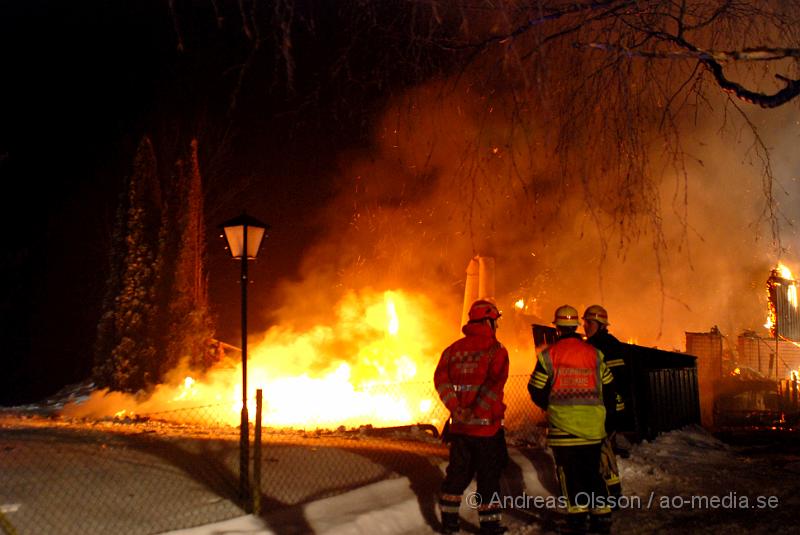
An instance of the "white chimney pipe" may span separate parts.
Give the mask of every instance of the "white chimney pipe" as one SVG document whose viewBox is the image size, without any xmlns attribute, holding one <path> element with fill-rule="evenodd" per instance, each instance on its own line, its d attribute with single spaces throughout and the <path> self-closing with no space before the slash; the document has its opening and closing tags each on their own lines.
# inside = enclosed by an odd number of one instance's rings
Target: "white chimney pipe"
<svg viewBox="0 0 800 535">
<path fill-rule="evenodd" d="M 495 261 L 493 257 L 488 257 L 476 256 L 470 260 L 466 270 L 466 280 L 461 325 L 465 325 L 468 320 L 468 313 L 472 303 L 479 299 L 485 299 L 495 302 L 495 278 L 494 274 L 495 270 Z"/>
</svg>

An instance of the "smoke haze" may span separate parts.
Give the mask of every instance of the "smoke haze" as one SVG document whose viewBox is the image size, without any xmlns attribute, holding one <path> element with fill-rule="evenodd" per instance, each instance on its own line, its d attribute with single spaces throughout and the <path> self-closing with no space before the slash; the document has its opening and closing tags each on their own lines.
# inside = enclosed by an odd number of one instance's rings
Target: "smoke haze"
<svg viewBox="0 0 800 535">
<path fill-rule="evenodd" d="M 744 329 L 761 330 L 766 314 L 765 283 L 779 256 L 791 269 L 795 260 L 797 233 L 787 220 L 780 221 L 785 253 L 779 255 L 763 213 L 765 204 L 760 165 L 749 134 L 735 125 L 722 134 L 715 120 L 707 117 L 707 126 L 684 129 L 685 177 L 669 169 L 655 188 L 660 213 L 640 212 L 641 232 L 632 239 L 616 232 L 620 227 L 603 210 L 601 194 L 587 206 L 586 195 L 598 187 L 614 188 L 613 183 L 585 186 L 578 177 L 562 177 L 553 162 L 555 144 L 544 124 L 511 125 L 511 110 L 499 109 L 469 86 L 433 82 L 393 100 L 377 123 L 373 147 L 341 155 L 336 180 L 339 194 L 321 216 L 330 232 L 305 258 L 302 279 L 283 286 L 281 317 L 315 321 L 326 303 L 351 287 L 408 288 L 425 292 L 452 321 L 456 335 L 467 262 L 476 254 L 496 257 L 497 299 L 503 311 L 511 312 L 514 301 L 525 299 L 528 314 L 548 323 L 554 308 L 567 302 L 580 309 L 597 302 L 609 309 L 613 333 L 641 344 L 684 350 L 684 331 L 706 331 L 717 324 L 725 335 L 735 336 Z M 797 198 L 797 113 L 790 109 L 755 114 L 765 142 L 773 151 L 773 173 L 782 187 L 776 194 L 782 214 L 791 214 Z M 660 219 L 661 237 L 653 231 L 652 218 Z M 650 157 L 657 163 L 661 156 L 655 149 Z"/>
</svg>

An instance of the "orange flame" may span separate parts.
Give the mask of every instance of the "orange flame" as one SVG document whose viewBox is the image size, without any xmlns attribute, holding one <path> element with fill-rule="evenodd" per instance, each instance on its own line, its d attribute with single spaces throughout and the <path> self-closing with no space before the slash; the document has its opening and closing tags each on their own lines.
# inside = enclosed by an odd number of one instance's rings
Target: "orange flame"
<svg viewBox="0 0 800 535">
<path fill-rule="evenodd" d="M 778 272 L 781 277 L 787 280 L 794 280 L 794 277 L 791 271 L 788 267 L 781 263 L 779 263 L 777 269 Z"/>
<path fill-rule="evenodd" d="M 776 320 L 777 314 L 774 301 L 774 292 L 785 291 L 788 302 L 796 309 L 798 305 L 797 288 L 794 277 L 790 269 L 782 263 L 779 263 L 777 267 L 772 271 L 772 275 L 768 281 L 767 287 L 768 297 L 768 314 L 764 327 L 770 331 L 771 336 L 775 336 Z M 774 279 L 775 276 L 785 280 L 788 284 L 784 284 Z M 782 290 L 785 285 L 786 289 Z"/>
<path fill-rule="evenodd" d="M 301 332 L 287 326 L 276 326 L 267 331 L 248 353 L 248 410 L 252 419 L 255 414 L 255 390 L 263 390 L 263 420 L 266 427 L 325 428 L 371 424 L 377 426 L 405 425 L 423 422 L 437 424 L 440 407 L 432 385 L 432 375 L 440 354 L 453 337 L 452 326 L 443 322 L 442 315 L 426 297 L 401 291 L 349 293 L 331 310 L 331 324 L 319 324 Z M 72 416 L 107 416 L 159 412 L 183 408 L 217 406 L 223 409 L 213 417 L 238 426 L 241 407 L 241 365 L 236 354 L 201 377 L 178 375 L 181 379 L 170 385 L 159 385 L 148 400 L 138 404 L 130 395 L 98 393 L 81 408 L 73 406 L 64 412 Z"/>
<path fill-rule="evenodd" d="M 191 377 L 186 377 L 174 400 L 177 401 L 190 398 L 193 396 L 194 392 L 192 388 L 196 381 Z"/>
<path fill-rule="evenodd" d="M 394 425 L 417 423 L 433 406 L 429 384 L 442 344 L 431 345 L 431 333 L 427 333 L 421 298 L 409 296 L 403 292 L 387 292 L 362 297 L 350 296 L 339 306 L 339 324 L 335 327 L 319 326 L 303 334 L 288 337 L 269 333 L 253 352 L 252 379 L 253 388 L 262 388 L 265 396 L 265 421 L 277 426 Z M 399 391 L 399 384 L 420 381 L 415 395 Z M 309 367 L 324 368 L 318 373 L 309 372 Z"/>
<path fill-rule="evenodd" d="M 797 296 L 797 290 L 794 277 L 791 271 L 788 267 L 781 263 L 779 263 L 777 270 L 782 278 L 788 280 L 786 281 L 791 281 L 787 288 L 787 298 L 791 305 L 796 309 L 798 305 Z"/>
</svg>

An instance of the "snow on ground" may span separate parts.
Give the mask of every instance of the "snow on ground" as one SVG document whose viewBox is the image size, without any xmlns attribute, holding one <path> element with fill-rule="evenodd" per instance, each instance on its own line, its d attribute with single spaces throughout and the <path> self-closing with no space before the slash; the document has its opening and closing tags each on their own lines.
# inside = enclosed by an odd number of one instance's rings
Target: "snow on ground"
<svg viewBox="0 0 800 535">
<path fill-rule="evenodd" d="M 797 514 L 800 496 L 800 433 L 768 433 L 743 430 L 716 437 L 700 427 L 694 426 L 660 435 L 656 439 L 631 446 L 629 458 L 619 459 L 623 489 L 620 511 L 615 512 L 613 532 L 620 534 L 658 533 L 799 533 Z M 250 515 L 194 528 L 167 532 L 171 535 L 279 535 L 310 533 L 330 535 L 393 534 L 426 535 L 433 533 L 433 489 L 424 497 L 420 495 L 421 482 L 437 478 L 437 469 L 443 473 L 446 463 L 431 454 L 420 465 L 406 471 L 371 463 L 388 474 L 386 478 L 359 486 L 336 496 L 312 501 L 290 511 L 270 511 L 261 518 Z M 551 456 L 538 439 L 528 443 L 523 437 L 510 437 L 519 446 L 510 448 L 511 462 L 504 481 L 504 491 L 512 502 L 504 517 L 512 535 L 534 535 L 550 533 L 558 516 L 545 499 L 558 492 Z M 372 461 L 348 452 L 339 452 L 337 459 L 361 474 Z M 463 503 L 461 513 L 466 532 L 477 533 L 477 512 Z M 54 400 L 50 405 L 16 409 L 46 416 L 57 413 L 63 404 Z M 21 512 L 20 503 L 0 503 L 0 508 L 12 522 Z M 42 425 L 54 426 L 71 424 L 57 419 L 47 419 Z M 138 464 L 137 479 L 149 473 Z M 135 454 L 129 449 L 117 448 L 129 456 Z M 319 456 L 318 462 L 333 462 L 327 457 Z M 474 483 L 464 495 L 474 492 Z M 314 495 L 309 489 L 303 496 Z M 305 480 L 295 479 L 298 486 Z M 116 471 L 114 477 L 125 477 Z"/>
<path fill-rule="evenodd" d="M 651 442 L 646 441 L 631 447 L 629 458 L 620 460 L 624 496 L 614 517 L 613 533 L 797 533 L 800 529 L 795 519 L 799 504 L 800 449 L 797 436 L 767 438 L 760 441 L 752 441 L 753 435 L 736 445 L 725 444 L 698 426 L 663 434 Z M 429 534 L 435 532 L 425 520 L 407 478 L 398 478 L 372 484 L 341 495 L 310 503 L 303 508 L 307 524 L 318 534 L 334 535 L 389 534 Z M 521 471 L 524 495 L 512 503 L 532 505 L 524 510 L 507 510 L 506 519 L 511 535 L 551 533 L 553 512 L 537 505 L 536 497 L 551 497 L 552 479 L 542 472 L 542 462 L 532 462 L 530 455 L 513 448 L 511 452 L 514 469 Z M 171 532 L 169 535 L 268 535 L 273 533 L 260 518 L 247 516 L 216 524 Z M 467 521 L 469 532 L 476 532 L 477 518 L 476 512 L 462 503 L 462 518 Z M 292 525 L 282 525 L 272 518 L 271 524 L 281 533 L 295 533 Z M 474 485 L 466 493 L 474 492 Z"/>
<path fill-rule="evenodd" d="M 305 506 L 305 519 L 315 534 L 338 535 L 385 535 L 403 533 L 435 533 L 425 522 L 420 512 L 416 497 L 411 490 L 409 479 L 401 478 L 378 482 L 341 495 L 313 502 Z M 262 519 L 252 515 L 248 515 L 226 521 L 193 528 L 168 532 L 172 535 L 278 535 L 268 527 Z M 290 523 L 280 525 L 280 533 L 300 533 L 301 527 Z M 273 516 L 281 517 L 279 513 Z"/>
<path fill-rule="evenodd" d="M 717 533 L 798 533 L 796 510 L 800 503 L 798 475 L 792 468 L 800 457 L 800 439 L 797 434 L 782 435 L 752 431 L 729 437 L 728 443 L 721 441 L 698 426 L 667 433 L 650 442 L 644 442 L 634 447 L 630 458 L 621 461 L 621 474 L 624 494 L 641 498 L 641 505 L 635 503 L 628 509 L 621 511 L 616 522 L 618 533 L 667 532 Z"/>
</svg>

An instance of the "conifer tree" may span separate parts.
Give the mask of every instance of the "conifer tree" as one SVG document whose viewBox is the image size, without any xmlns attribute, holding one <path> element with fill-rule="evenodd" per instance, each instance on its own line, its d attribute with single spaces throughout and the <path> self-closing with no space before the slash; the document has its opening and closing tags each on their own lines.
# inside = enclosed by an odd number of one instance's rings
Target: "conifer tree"
<svg viewBox="0 0 800 535">
<path fill-rule="evenodd" d="M 98 331 L 94 375 L 97 385 L 120 391 L 136 392 L 152 383 L 154 371 L 157 367 L 157 337 L 156 328 L 159 311 L 156 292 L 163 259 L 163 240 L 159 239 L 161 212 L 161 197 L 154 149 L 149 138 L 144 136 L 137 150 L 132 173 L 127 184 L 126 196 L 119 210 L 106 299 Z"/>
<path fill-rule="evenodd" d="M 117 308 L 116 303 L 117 298 L 121 292 L 122 284 L 122 274 L 126 253 L 126 238 L 128 203 L 129 196 L 128 191 L 123 191 L 120 195 L 115 216 L 114 225 L 109 255 L 108 273 L 105 285 L 105 292 L 101 307 L 101 315 L 98 325 L 97 333 L 93 350 L 93 363 L 92 378 L 99 387 L 111 387 L 113 378 L 113 367 L 109 356 L 118 343 L 115 316 Z"/>
<path fill-rule="evenodd" d="M 184 361 L 194 370 L 206 370 L 214 361 L 215 353 L 212 349 L 213 327 L 208 305 L 207 284 L 207 275 L 205 267 L 206 246 L 202 181 L 198 156 L 198 142 L 193 138 L 187 159 L 176 162 L 175 187 L 177 205 L 173 213 L 176 232 L 171 233 L 178 239 L 171 245 L 176 253 L 174 260 L 174 267 L 171 271 L 171 287 L 168 292 L 169 300 L 167 311 L 169 318 L 167 323 L 170 327 L 166 342 L 166 354 L 162 368 L 164 372 L 175 367 L 179 362 Z"/>
<path fill-rule="evenodd" d="M 192 139 L 187 155 L 176 160 L 172 174 L 165 179 L 158 174 L 156 153 L 151 140 L 145 136 L 138 147 L 133 169 L 120 200 L 114 232 L 105 300 L 96 338 L 94 378 L 98 386 L 129 392 L 145 390 L 161 382 L 169 371 L 186 362 L 193 370 L 204 371 L 215 362 L 217 354 L 213 342 L 214 330 L 208 302 L 203 192 L 197 141 Z"/>
</svg>

